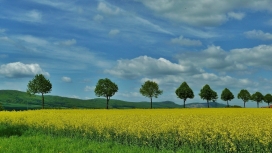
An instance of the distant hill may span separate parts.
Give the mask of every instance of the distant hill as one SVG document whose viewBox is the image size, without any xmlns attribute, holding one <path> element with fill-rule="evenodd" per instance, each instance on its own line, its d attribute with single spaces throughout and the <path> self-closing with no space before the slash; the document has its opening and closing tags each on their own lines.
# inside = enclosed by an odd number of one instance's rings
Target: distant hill
<svg viewBox="0 0 272 153">
<path fill-rule="evenodd" d="M 207 108 L 208 107 L 207 103 L 188 103 L 187 105 L 186 103 L 186 107 L 191 108 Z M 227 106 L 224 104 L 219 103 L 215 102 L 210 102 L 209 105 L 210 108 L 222 108 Z"/>
<path fill-rule="evenodd" d="M 13 90 L 0 90 L 0 102 L 3 106 L 5 110 L 18 110 L 37 109 L 41 109 L 41 95 L 30 96 L 25 92 Z M 100 109 L 104 109 L 106 106 L 106 98 L 98 98 L 87 100 L 78 99 L 49 95 L 45 95 L 45 108 L 81 108 Z M 119 109 L 130 108 L 130 109 L 137 108 L 150 108 L 150 102 L 129 102 L 115 99 L 111 99 L 109 103 L 109 108 Z M 164 101 L 162 102 L 153 102 L 153 108 L 183 108 L 183 105 L 179 105 L 171 101 Z M 197 107 L 207 107 L 207 103 L 189 103 L 185 105 L 190 108 Z M 224 107 L 227 105 L 216 103 L 210 102 L 210 107 Z"/>
</svg>

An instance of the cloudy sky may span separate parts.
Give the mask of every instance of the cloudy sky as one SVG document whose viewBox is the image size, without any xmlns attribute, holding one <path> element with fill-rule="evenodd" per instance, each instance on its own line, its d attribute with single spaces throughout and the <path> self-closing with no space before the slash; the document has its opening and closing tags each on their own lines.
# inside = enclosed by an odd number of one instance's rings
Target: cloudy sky
<svg viewBox="0 0 272 153">
<path fill-rule="evenodd" d="M 183 102 L 175 96 L 175 90 L 185 80 L 194 91 L 195 98 L 186 102 L 204 102 L 198 95 L 202 87 L 207 84 L 220 95 L 224 88 L 230 89 L 236 97 L 240 89 L 246 89 L 251 93 L 259 91 L 264 94 L 272 93 L 272 4 L 272 0 L 196 0 L 192 1 L 182 0 L 99 0 L 64 1 L 48 0 L 22 0 L 18 1 L 0 0 L 0 89 L 12 89 L 26 91 L 28 81 L 32 79 L 35 74 L 42 73 L 51 81 L 53 88 L 50 94 L 55 95 L 85 99 L 95 98 L 94 89 L 98 80 L 107 77 L 118 85 L 119 91 L 111 98 L 132 101 L 149 101 L 149 99 L 139 95 L 139 89 L 145 80 L 155 80 L 164 92 L 156 101 L 170 100 L 180 104 Z M 230 104 L 243 105 L 242 101 L 236 98 Z M 247 106 L 256 107 L 256 102 L 248 102 Z M 218 102 L 226 103 L 219 98 Z"/>
</svg>

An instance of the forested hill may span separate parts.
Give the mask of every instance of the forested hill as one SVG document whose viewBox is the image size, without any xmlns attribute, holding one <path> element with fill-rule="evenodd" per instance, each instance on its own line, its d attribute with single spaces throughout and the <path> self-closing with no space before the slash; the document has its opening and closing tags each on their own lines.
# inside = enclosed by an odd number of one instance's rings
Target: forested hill
<svg viewBox="0 0 272 153">
<path fill-rule="evenodd" d="M 41 108 L 41 101 L 42 99 L 40 95 L 30 96 L 25 92 L 13 90 L 0 90 L 0 101 L 6 110 L 20 110 L 33 109 L 37 109 Z M 106 107 L 106 99 L 98 98 L 86 100 L 71 98 L 57 96 L 49 95 L 45 95 L 45 108 L 93 108 L 97 109 L 97 108 L 101 109 Z M 150 108 L 150 102 L 129 102 L 115 99 L 111 99 L 109 103 L 109 108 L 121 109 L 124 108 Z M 170 101 L 166 101 L 162 102 L 153 102 L 153 108 L 182 108 L 183 106 Z M 188 103 L 185 107 L 207 107 L 207 103 Z M 225 107 L 225 104 L 214 103 L 210 103 L 210 107 Z"/>
</svg>

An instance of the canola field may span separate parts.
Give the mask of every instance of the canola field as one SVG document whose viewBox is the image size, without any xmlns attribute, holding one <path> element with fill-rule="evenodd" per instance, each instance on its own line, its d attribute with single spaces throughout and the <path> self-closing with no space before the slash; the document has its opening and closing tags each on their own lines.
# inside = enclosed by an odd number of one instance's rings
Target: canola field
<svg viewBox="0 0 272 153">
<path fill-rule="evenodd" d="M 99 141 L 113 141 L 128 145 L 135 145 L 153 147 L 160 149 L 166 149 L 174 151 L 184 148 L 192 150 L 201 150 L 209 152 L 272 152 L 272 109 L 240 108 L 198 108 L 196 109 L 152 109 L 108 110 L 83 110 L 76 109 L 54 110 L 36 110 L 16 112 L 0 112 L 0 124 L 12 127 L 20 127 L 23 129 L 28 129 L 37 130 L 48 134 L 82 137 Z"/>
</svg>

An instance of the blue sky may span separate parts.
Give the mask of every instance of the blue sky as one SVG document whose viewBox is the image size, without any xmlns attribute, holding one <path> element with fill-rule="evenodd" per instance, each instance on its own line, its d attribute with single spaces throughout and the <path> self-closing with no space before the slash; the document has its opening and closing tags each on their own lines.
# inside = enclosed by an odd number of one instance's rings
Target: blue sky
<svg viewBox="0 0 272 153">
<path fill-rule="evenodd" d="M 175 96 L 175 90 L 185 80 L 194 91 L 195 98 L 186 102 L 204 102 L 198 95 L 202 87 L 207 84 L 219 94 L 218 102 L 226 103 L 219 98 L 224 87 L 230 89 L 236 97 L 240 89 L 246 89 L 251 93 L 259 91 L 264 94 L 272 93 L 272 59 L 272 0 L 230 0 L 226 1 L 214 0 L 196 0 L 192 1 L 180 0 L 92 0 L 71 1 L 39 0 L 26 0 L 16 1 L 0 0 L 0 89 L 12 89 L 26 91 L 28 81 L 32 79 L 35 74 L 42 73 L 50 80 L 53 86 L 51 94 L 55 95 L 85 99 L 95 98 L 94 89 L 98 80 L 107 77 L 118 85 L 119 91 L 111 98 L 132 101 L 150 101 L 138 93 L 139 89 L 146 79 L 156 81 L 164 92 L 156 101 L 170 100 L 180 104 L 183 102 Z M 230 104 L 243 105 L 242 101 L 235 98 Z M 247 107 L 256 107 L 256 102 L 248 102 Z"/>
</svg>

